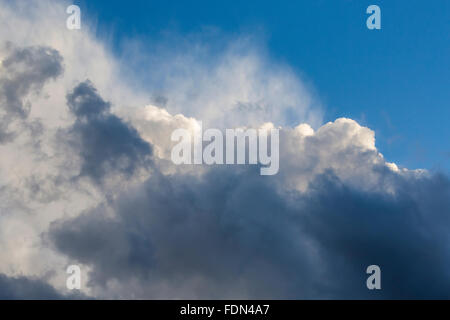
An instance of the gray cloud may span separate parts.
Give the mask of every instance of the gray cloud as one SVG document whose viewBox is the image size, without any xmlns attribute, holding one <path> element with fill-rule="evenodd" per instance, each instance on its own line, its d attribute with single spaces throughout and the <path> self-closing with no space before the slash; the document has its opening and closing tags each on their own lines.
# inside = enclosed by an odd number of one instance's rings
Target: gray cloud
<svg viewBox="0 0 450 320">
<path fill-rule="evenodd" d="M 110 173 L 117 172 L 130 176 L 139 168 L 150 164 L 150 157 L 152 153 L 152 148 L 150 144 L 143 140 L 135 129 L 110 112 L 110 104 L 100 97 L 90 81 L 85 81 L 76 86 L 71 93 L 67 95 L 67 103 L 71 112 L 76 118 L 74 125 L 64 132 L 66 143 L 75 148 L 82 160 L 80 176 L 87 176 L 93 179 L 96 183 L 100 183 L 104 177 Z"/>
<path fill-rule="evenodd" d="M 43 46 L 35 46 L 20 48 L 10 48 L 13 46 L 9 42 L 6 46 L 9 53 L 7 57 L 3 60 L 0 66 L 0 143 L 9 141 L 14 137 L 15 133 L 10 128 L 10 123 L 15 120 L 25 120 L 30 112 L 31 103 L 24 99 L 31 93 L 37 93 L 41 90 L 45 83 L 51 79 L 55 79 L 63 73 L 62 57 L 57 50 Z"/>
<path fill-rule="evenodd" d="M 64 295 L 60 293 L 54 288 L 43 281 L 39 279 L 34 279 L 26 277 L 9 277 L 3 274 L 0 274 L 0 300 L 16 300 L 20 299 L 33 300 L 47 300 L 76 299 L 86 299 L 86 296 L 78 292 L 70 295 Z"/>
<path fill-rule="evenodd" d="M 255 171 L 242 176 L 222 176 L 223 172 L 213 173 L 203 182 L 191 177 L 166 177 L 155 174 L 146 184 L 121 198 L 113 207 L 118 216 L 114 219 L 105 217 L 105 208 L 100 207 L 73 220 L 56 222 L 52 227 L 49 236 L 56 247 L 71 258 L 95 267 L 90 277 L 92 285 L 104 285 L 107 280 L 116 279 L 125 282 L 135 279 L 145 282 L 142 288 L 149 287 L 149 292 L 139 294 L 160 297 L 153 290 L 152 283 L 156 286 L 166 281 L 171 288 L 198 276 L 206 286 L 197 291 L 176 293 L 174 289 L 171 294 L 187 297 L 219 297 L 228 292 L 241 296 L 247 293 L 235 291 L 233 280 L 256 283 L 259 278 L 268 275 L 264 270 L 263 264 L 280 277 L 284 271 L 293 271 L 288 264 L 275 263 L 281 268 L 274 271 L 270 257 L 279 262 L 289 249 L 282 246 L 289 244 L 287 236 L 292 229 L 285 219 L 276 220 L 276 215 L 285 211 L 284 204 Z M 280 294 L 281 288 L 274 292 L 268 283 L 285 288 L 286 283 L 268 279 L 265 283 L 260 281 L 260 294 Z M 254 194 L 265 198 L 264 202 L 255 201 Z"/>
<path fill-rule="evenodd" d="M 450 180 L 440 174 L 425 178 L 407 178 L 393 174 L 388 169 L 380 174 L 393 180 L 396 195 L 363 191 L 348 187 L 331 174 L 322 175 L 312 186 L 307 196 L 300 199 L 298 209 L 305 213 L 298 219 L 305 233 L 312 237 L 317 244 L 329 270 L 328 275 L 323 280 L 335 298 L 366 298 L 375 297 L 393 299 L 428 299 L 433 298 L 448 299 L 450 295 L 450 274 L 448 267 L 450 260 L 448 236 L 450 217 Z M 371 264 L 380 265 L 382 272 L 382 292 L 369 292 L 365 286 L 366 275 L 363 271 Z"/>
<path fill-rule="evenodd" d="M 190 176 L 153 176 L 142 187 L 124 195 L 111 206 L 117 217 L 106 217 L 104 206 L 71 220 L 63 220 L 53 224 L 48 235 L 56 248 L 71 258 L 92 266 L 91 285 L 104 287 L 108 280 L 117 280 L 126 287 L 126 283 L 137 279 L 141 286 L 124 289 L 118 296 L 143 296 L 153 298 L 384 298 L 449 298 L 450 287 L 448 242 L 450 211 L 450 183 L 447 177 L 437 175 L 426 178 L 408 178 L 397 176 L 389 170 L 378 173 L 394 181 L 396 195 L 383 194 L 358 190 L 345 185 L 331 172 L 318 176 L 306 193 L 281 194 L 276 191 L 270 181 L 259 176 L 252 170 L 232 173 L 223 169 L 216 169 L 200 180 Z M 370 264 L 379 264 L 382 270 L 382 291 L 369 291 L 365 286 L 367 276 L 364 271 Z M 157 291 L 159 287 L 171 288 L 163 293 Z"/>
</svg>

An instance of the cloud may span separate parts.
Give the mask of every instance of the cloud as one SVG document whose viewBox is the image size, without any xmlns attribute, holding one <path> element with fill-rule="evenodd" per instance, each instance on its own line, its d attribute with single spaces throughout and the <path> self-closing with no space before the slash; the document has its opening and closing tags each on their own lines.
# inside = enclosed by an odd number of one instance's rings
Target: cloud
<svg viewBox="0 0 450 320">
<path fill-rule="evenodd" d="M 104 45 L 99 43 L 90 31 L 88 23 L 83 24 L 83 29 L 73 33 L 65 28 L 66 7 L 64 2 L 46 1 L 20 1 L 14 2 L 0 0 L 0 53 L 2 86 L 0 92 L 5 92 L 7 84 L 14 80 L 17 85 L 14 89 L 16 99 L 7 103 L 4 96 L 0 97 L 0 116 L 6 115 L 13 120 L 3 127 L 7 143 L 0 143 L 0 242 L 0 273 L 13 277 L 24 275 L 47 282 L 60 292 L 65 290 L 65 269 L 69 262 L 58 253 L 50 249 L 42 242 L 41 235 L 53 220 L 78 215 L 84 210 L 96 205 L 106 197 L 104 188 L 109 188 L 108 197 L 111 190 L 102 175 L 102 188 L 94 184 L 87 171 L 84 179 L 72 179 L 80 175 L 83 159 L 76 144 L 72 146 L 60 141 L 67 136 L 82 144 L 82 131 L 72 135 L 61 135 L 74 126 L 76 119 L 67 105 L 67 95 L 82 81 L 89 78 L 94 82 L 99 93 L 108 92 L 108 99 L 113 107 L 118 100 L 133 104 L 140 100 L 140 94 L 129 89 L 115 73 L 116 65 Z M 132 166 L 118 166 L 118 159 L 108 160 L 104 158 L 98 168 L 115 165 L 116 180 L 132 172 L 137 175 Z M 132 136 L 132 130 L 127 132 L 125 123 L 106 114 L 105 119 L 112 120 L 112 125 Z M 17 52 L 21 52 L 8 65 L 8 73 L 4 72 L 3 63 Z M 49 77 L 61 69 L 50 67 L 59 62 L 65 71 L 55 78 Z M 134 176 L 123 180 L 119 188 L 132 184 Z M 16 106 L 22 107 L 24 117 L 10 111 Z M 108 124 L 103 120 L 105 129 L 112 130 Z M 40 82 L 38 74 L 44 75 Z M 52 277 L 46 277 L 51 271 Z"/>
<path fill-rule="evenodd" d="M 50 300 L 73 299 L 86 299 L 86 297 L 79 293 L 77 294 L 63 295 L 54 288 L 43 281 L 38 279 L 32 279 L 25 277 L 8 277 L 4 274 L 0 274 L 0 300 Z"/>
<path fill-rule="evenodd" d="M 288 184 L 292 188 L 302 191 L 306 190 L 310 182 L 318 175 L 332 169 L 341 180 L 355 187 L 367 190 L 389 191 L 391 187 L 390 183 L 373 168 L 388 168 L 406 175 L 420 175 L 420 170 L 400 170 L 395 164 L 387 162 L 375 146 L 375 133 L 369 128 L 362 126 L 352 119 L 340 118 L 333 122 L 329 122 L 320 127 L 315 132 L 308 124 L 303 123 L 293 128 L 286 128 L 281 131 L 280 156 L 283 160 L 280 166 L 280 173 L 279 178 L 281 184 Z"/>
<path fill-rule="evenodd" d="M 106 102 L 97 94 L 96 90 L 90 82 L 86 81 L 77 85 L 72 92 L 67 95 L 67 103 L 70 110 L 76 118 L 75 123 L 66 132 L 67 144 L 72 145 L 81 158 L 81 169 L 80 176 L 88 176 L 98 183 L 108 174 L 115 172 L 123 173 L 128 179 L 139 168 L 149 165 L 152 148 L 149 143 L 141 139 L 137 131 L 116 116 L 110 113 L 110 104 Z"/>
<path fill-rule="evenodd" d="M 261 270 L 261 264 L 270 269 L 272 263 L 266 259 L 265 247 L 269 248 L 268 256 L 282 256 L 285 233 L 285 221 L 276 222 L 274 216 L 283 212 L 283 201 L 276 196 L 264 180 L 254 171 L 242 175 L 218 169 L 200 180 L 194 176 L 175 176 L 171 178 L 161 175 L 155 175 L 142 185 L 122 195 L 110 208 L 100 207 L 73 220 L 54 222 L 48 236 L 58 250 L 75 260 L 92 267 L 93 272 L 90 276 L 91 286 L 98 287 L 96 291 L 119 297 L 127 297 L 127 291 L 131 295 L 154 298 L 204 297 L 208 294 L 215 298 L 225 296 L 246 297 L 253 288 L 245 283 L 255 280 L 251 270 Z M 267 200 L 263 203 L 257 202 L 254 197 L 263 197 Z M 139 286 L 132 289 L 126 287 L 139 281 Z M 271 245 L 264 239 L 267 233 L 271 234 L 270 239 Z M 104 214 L 113 210 L 114 219 Z M 271 288 L 264 282 L 260 282 L 262 287 Z M 120 291 L 115 285 L 115 281 L 122 287 Z M 272 277 L 282 270 L 274 270 Z M 242 286 L 242 291 L 236 290 L 238 285 Z M 94 242 L 95 248 L 90 250 Z"/>
<path fill-rule="evenodd" d="M 258 126 L 269 121 L 281 126 L 291 126 L 301 121 L 309 122 L 313 127 L 319 126 L 322 120 L 322 113 L 320 101 L 307 84 L 289 66 L 273 61 L 265 50 L 265 47 L 252 37 L 243 36 L 231 40 L 219 34 L 214 36 L 224 40 L 220 43 L 203 41 L 197 36 L 168 40 L 167 44 L 156 47 L 156 53 L 143 56 L 142 52 L 145 48 L 132 46 L 128 49 L 133 55 L 133 59 L 129 59 L 131 66 L 137 57 L 140 64 L 134 68 L 141 70 L 152 70 L 142 75 L 137 71 L 138 76 L 143 78 L 144 88 L 151 91 L 158 101 L 163 101 L 158 106 L 163 107 L 171 114 L 180 114 L 202 120 L 207 127 L 226 128 L 238 126 Z"/>
<path fill-rule="evenodd" d="M 58 51 L 48 47 L 42 46 L 35 46 L 20 48 L 11 48 L 11 44 L 7 43 L 6 47 L 9 52 L 5 59 L 1 62 L 0 67 L 1 72 L 0 77 L 0 142 L 6 142 L 11 140 L 15 133 L 10 130 L 11 122 L 18 120 L 25 120 L 30 113 L 31 103 L 24 99 L 31 93 L 38 93 L 47 81 L 54 79 L 61 75 L 63 71 L 62 58 Z"/>
<path fill-rule="evenodd" d="M 15 120 L 0 127 L 4 143 L 0 144 L 0 286 L 0 295 L 13 298 L 56 298 L 65 295 L 66 265 L 76 263 L 83 269 L 82 294 L 102 298 L 449 298 L 448 245 L 450 204 L 449 177 L 421 170 L 410 170 L 386 161 L 376 146 L 374 131 L 344 117 L 322 125 L 320 102 L 303 80 L 287 66 L 274 62 L 261 46 L 244 36 L 226 40 L 219 50 L 198 38 L 189 38 L 169 54 L 170 45 L 156 50 L 154 54 L 138 54 L 128 47 L 141 72 L 127 74 L 106 44 L 97 39 L 88 21 L 83 20 L 82 30 L 72 32 L 65 28 L 65 8 L 63 3 L 47 1 L 9 3 L 0 0 L 0 43 L 15 42 L 9 49 L 1 52 L 0 103 L 3 119 Z M 222 128 L 271 126 L 280 127 L 280 172 L 275 176 L 261 177 L 257 166 L 175 166 L 169 159 L 171 147 L 170 132 L 181 127 L 196 131 L 201 120 L 206 127 Z M 379 264 L 382 271 L 382 291 L 367 291 L 365 269 L 370 264 Z"/>
<path fill-rule="evenodd" d="M 312 184 L 306 196 L 300 199 L 298 209 L 302 213 L 298 219 L 304 232 L 314 238 L 328 272 L 322 279 L 327 292 L 333 297 L 357 299 L 364 298 L 407 299 L 449 299 L 450 275 L 447 267 L 450 261 L 448 250 L 448 239 L 450 212 L 450 180 L 446 176 L 436 175 L 429 177 L 413 178 L 405 177 L 385 169 L 378 174 L 393 181 L 395 194 L 372 192 L 349 187 L 330 174 L 319 176 L 316 182 Z M 363 271 L 371 264 L 379 265 L 382 271 L 382 291 L 371 293 L 365 288 L 365 280 L 367 276 Z"/>
<path fill-rule="evenodd" d="M 166 109 L 151 105 L 144 106 L 146 107 L 123 110 L 119 111 L 120 116 L 127 120 L 138 131 L 142 138 L 152 144 L 154 148 L 156 157 L 163 159 L 170 160 L 171 156 L 171 150 L 174 144 L 171 140 L 171 135 L 173 131 L 179 128 L 183 128 L 191 132 L 193 134 L 200 129 L 200 122 L 194 118 L 189 118 L 181 114 L 171 115 Z"/>
<path fill-rule="evenodd" d="M 140 187 L 123 194 L 106 209 L 102 206 L 74 219 L 56 222 L 51 226 L 49 236 L 56 248 L 76 261 L 91 266 L 90 284 L 101 295 L 128 298 L 135 295 L 147 298 L 331 298 L 337 299 L 348 298 L 448 298 L 450 284 L 448 244 L 450 196 L 450 182 L 446 176 L 410 177 L 401 175 L 388 169 L 373 168 L 380 177 L 391 180 L 395 194 L 361 190 L 344 184 L 331 170 L 316 176 L 305 193 L 276 190 L 276 186 L 250 168 L 242 172 L 225 169 L 212 170 L 203 177 L 191 176 L 153 176 Z M 365 286 L 365 269 L 373 263 L 381 266 L 383 277 L 382 292 L 369 292 Z M 108 218 L 104 213 L 113 211 L 113 217 Z"/>
</svg>

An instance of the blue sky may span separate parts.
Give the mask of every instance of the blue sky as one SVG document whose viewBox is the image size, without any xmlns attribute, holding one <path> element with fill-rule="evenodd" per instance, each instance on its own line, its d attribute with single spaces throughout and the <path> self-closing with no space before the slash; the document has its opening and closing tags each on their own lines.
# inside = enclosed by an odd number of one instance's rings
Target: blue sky
<svg viewBox="0 0 450 320">
<path fill-rule="evenodd" d="M 450 149 L 448 142 L 450 130 L 446 120 L 450 119 L 450 58 L 450 2 L 443 0 L 429 2 L 417 1 L 357 1 L 343 0 L 339 1 L 211 1 L 134 1 L 125 3 L 121 1 L 78 1 L 83 13 L 97 24 L 99 38 L 109 37 L 118 54 L 124 40 L 131 38 L 158 39 L 167 31 L 175 33 L 180 36 L 200 33 L 207 27 L 217 28 L 223 34 L 233 36 L 247 33 L 256 34 L 263 39 L 271 57 L 290 66 L 310 82 L 325 107 L 325 121 L 332 121 L 338 117 L 349 117 L 375 130 L 378 148 L 388 160 L 409 168 L 449 169 Z M 372 3 L 381 7 L 382 30 L 368 30 L 365 23 L 367 16 L 365 10 Z"/>
</svg>

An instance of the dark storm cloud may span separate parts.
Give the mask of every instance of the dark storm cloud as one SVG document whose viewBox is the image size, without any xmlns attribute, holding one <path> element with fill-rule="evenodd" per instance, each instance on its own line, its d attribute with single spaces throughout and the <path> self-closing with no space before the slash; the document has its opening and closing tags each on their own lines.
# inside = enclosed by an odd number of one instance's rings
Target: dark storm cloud
<svg viewBox="0 0 450 320">
<path fill-rule="evenodd" d="M 142 187 L 125 196 L 115 204 L 117 219 L 106 218 L 101 207 L 73 220 L 57 222 L 53 225 L 49 236 L 59 250 L 76 260 L 95 266 L 90 280 L 96 284 L 101 284 L 110 279 L 118 279 L 125 282 L 136 277 L 143 281 L 164 280 L 174 285 L 194 277 L 200 277 L 211 283 L 210 288 L 203 288 L 201 292 L 192 292 L 192 296 L 222 297 L 225 286 L 233 290 L 233 280 L 240 276 L 244 282 L 252 282 L 253 295 L 278 296 L 290 286 L 287 282 L 278 282 L 275 277 L 293 276 L 306 267 L 298 256 L 286 259 L 288 252 L 303 244 L 291 244 L 289 240 L 297 226 L 290 226 L 285 219 L 276 218 L 286 212 L 284 203 L 254 170 L 243 176 L 223 176 L 221 171 L 210 175 L 204 183 L 192 177 L 173 177 L 169 179 L 163 176 L 154 176 Z M 273 277 L 258 281 L 269 274 Z"/>
<path fill-rule="evenodd" d="M 63 73 L 63 60 L 59 52 L 49 47 L 38 46 L 10 49 L 11 45 L 7 43 L 7 47 L 10 53 L 2 62 L 0 69 L 0 142 L 10 141 L 13 138 L 15 133 L 9 130 L 10 121 L 26 119 L 30 111 L 31 103 L 25 100 L 28 94 L 39 92 L 47 81 L 56 78 Z"/>
<path fill-rule="evenodd" d="M 136 130 L 116 116 L 110 113 L 110 104 L 101 98 L 90 81 L 85 81 L 76 86 L 74 90 L 67 96 L 67 103 L 71 112 L 77 118 L 74 124 L 66 133 L 68 143 L 75 148 L 81 157 L 82 161 L 80 176 L 88 176 L 98 183 L 109 173 L 119 172 L 130 176 L 139 168 L 149 164 L 149 158 L 152 154 L 152 147 L 140 137 Z"/>
<path fill-rule="evenodd" d="M 90 263 L 95 260 L 97 269 L 93 271 L 95 279 L 102 284 L 113 275 L 120 278 L 124 278 L 128 277 L 132 274 L 138 276 L 145 277 L 147 268 L 151 260 L 152 254 L 151 247 L 148 246 L 148 239 L 144 233 L 137 233 L 130 229 L 128 233 L 123 229 L 123 225 L 105 216 L 103 207 L 100 207 L 92 212 L 92 216 L 88 218 L 83 215 L 76 218 L 69 223 L 57 224 L 65 231 L 55 231 L 51 238 L 58 238 L 58 248 L 64 251 L 70 252 L 77 257 L 77 260 L 84 263 Z M 81 233 L 83 234 L 83 239 L 78 238 Z"/>
<path fill-rule="evenodd" d="M 22 299 L 33 300 L 41 300 L 80 299 L 85 299 L 86 297 L 79 293 L 64 295 L 60 293 L 53 287 L 41 280 L 24 277 L 9 277 L 3 274 L 0 274 L 0 300 L 18 300 Z"/>
<path fill-rule="evenodd" d="M 323 175 L 316 181 L 308 195 L 299 199 L 299 208 L 303 213 L 298 221 L 306 234 L 316 241 L 328 271 L 323 282 L 327 284 L 327 290 L 338 298 L 371 298 L 369 297 L 404 299 L 450 298 L 450 273 L 448 267 L 450 263 L 449 239 L 450 229 L 450 183 L 447 177 L 438 174 L 430 178 L 407 178 L 394 175 L 386 170 L 385 175 L 392 175 L 396 188 L 396 195 L 366 192 L 349 188 L 331 175 Z M 379 265 L 382 272 L 382 291 L 369 292 L 365 286 L 365 268 L 373 264 Z"/>
<path fill-rule="evenodd" d="M 204 279 L 203 283 L 180 295 L 187 298 L 211 298 L 236 297 L 240 294 L 253 298 L 448 298 L 450 290 L 449 263 L 450 184 L 448 178 L 438 175 L 426 178 L 405 178 L 388 171 L 378 172 L 395 185 L 396 195 L 358 191 L 345 185 L 331 173 L 319 176 L 306 194 L 279 194 L 267 179 L 249 171 L 231 174 L 225 169 L 216 169 L 201 179 L 185 176 L 153 176 L 142 187 L 124 195 L 112 205 L 117 217 L 107 219 L 103 206 L 72 220 L 55 222 L 50 229 L 49 237 L 58 250 L 72 258 L 92 266 L 91 285 L 103 285 L 107 279 L 116 279 L 124 283 L 134 278 L 142 282 L 142 288 L 148 288 L 161 282 L 172 288 L 196 278 Z M 382 291 L 369 291 L 366 287 L 366 267 L 372 264 L 380 265 L 382 272 Z M 147 297 L 162 297 L 152 291 Z"/>
</svg>

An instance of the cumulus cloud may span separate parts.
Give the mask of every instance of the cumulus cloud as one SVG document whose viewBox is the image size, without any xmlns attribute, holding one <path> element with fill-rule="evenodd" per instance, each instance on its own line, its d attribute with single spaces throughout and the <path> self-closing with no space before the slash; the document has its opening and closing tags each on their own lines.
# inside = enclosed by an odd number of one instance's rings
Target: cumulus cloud
<svg viewBox="0 0 450 320">
<path fill-rule="evenodd" d="M 281 131 L 281 135 L 284 142 L 280 146 L 280 151 L 283 162 L 280 171 L 281 182 L 288 185 L 292 188 L 303 191 L 307 188 L 309 183 L 319 174 L 331 169 L 344 181 L 350 185 L 370 191 L 380 190 L 389 191 L 390 183 L 372 169 L 377 166 L 382 169 L 387 167 L 394 171 L 399 171 L 395 164 L 386 162 L 383 156 L 377 149 L 375 145 L 375 134 L 371 129 L 362 126 L 352 119 L 340 118 L 332 122 L 326 123 L 315 131 L 306 122 L 293 128 L 287 128 Z M 414 171 L 402 170 L 402 174 L 408 175 L 413 174 L 420 175 L 420 171 Z"/>
<path fill-rule="evenodd" d="M 6 49 L 1 52 L 0 81 L 0 152 L 0 298 L 73 298 L 65 288 L 67 264 L 79 264 L 83 270 L 82 293 L 95 298 L 449 298 L 450 287 L 449 262 L 450 183 L 447 176 L 420 170 L 408 170 L 386 161 L 376 146 L 374 132 L 351 119 L 342 118 L 322 125 L 320 104 L 302 80 L 288 67 L 276 63 L 255 44 L 242 38 L 228 41 L 224 49 L 217 52 L 201 42 L 170 54 L 139 55 L 139 62 L 150 61 L 152 68 L 144 88 L 131 85 L 123 76 L 123 69 L 104 44 L 94 37 L 88 23 L 83 23 L 83 30 L 71 32 L 64 28 L 65 10 L 63 3 L 50 1 L 8 3 L 0 0 L 0 42 Z M 274 126 L 280 129 L 280 170 L 276 176 L 260 176 L 258 166 L 176 166 L 170 161 L 171 131 L 180 128 L 197 131 L 201 120 L 205 127 L 221 128 Z M 382 291 L 369 291 L 365 286 L 366 266 L 378 264 L 382 271 Z"/>
<path fill-rule="evenodd" d="M 446 267 L 449 261 L 448 248 L 450 181 L 444 175 L 412 177 L 375 165 L 366 169 L 381 179 L 389 181 L 395 193 L 362 190 L 345 183 L 330 168 L 322 174 L 317 174 L 305 192 L 294 192 L 284 189 L 280 190 L 271 180 L 256 174 L 256 170 L 234 171 L 225 168 L 213 170 L 202 177 L 185 175 L 151 177 L 141 186 L 121 195 L 110 207 L 114 215 L 108 219 L 103 212 L 109 212 L 102 206 L 72 220 L 55 222 L 51 227 L 49 235 L 56 248 L 70 257 L 92 267 L 91 284 L 98 287 L 98 295 L 110 294 L 116 297 L 129 297 L 130 292 L 150 298 L 363 298 L 447 298 L 450 287 L 450 277 Z M 369 292 L 365 286 L 365 267 L 377 263 L 384 271 L 383 292 Z M 137 288 L 132 284 L 139 281 L 144 284 Z"/>
</svg>

